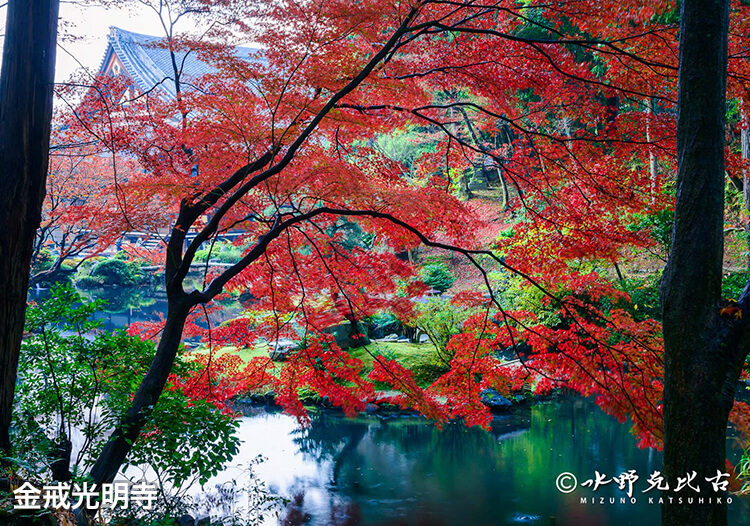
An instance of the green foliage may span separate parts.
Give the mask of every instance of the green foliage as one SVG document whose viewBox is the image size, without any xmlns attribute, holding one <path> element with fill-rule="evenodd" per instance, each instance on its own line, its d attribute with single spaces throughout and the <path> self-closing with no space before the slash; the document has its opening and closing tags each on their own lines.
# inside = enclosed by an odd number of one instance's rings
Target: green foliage
<svg viewBox="0 0 750 526">
<path fill-rule="evenodd" d="M 399 129 L 389 134 L 380 134 L 374 142 L 373 148 L 380 152 L 387 157 L 404 165 L 408 174 L 413 175 L 416 162 L 424 154 L 436 151 L 438 141 L 433 136 L 432 138 L 422 129 L 418 127 L 413 127 L 408 130 Z"/>
<path fill-rule="evenodd" d="M 433 289 L 444 292 L 452 286 L 456 278 L 446 263 L 441 260 L 432 260 L 422 266 L 421 273 L 422 279 L 426 285 Z"/>
<path fill-rule="evenodd" d="M 646 230 L 650 232 L 652 237 L 656 243 L 663 258 L 669 254 L 671 244 L 672 228 L 674 220 L 674 211 L 670 209 L 666 209 L 656 213 L 640 214 L 636 216 L 637 220 L 631 227 L 632 230 Z"/>
<path fill-rule="evenodd" d="M 120 259 L 113 258 L 98 262 L 91 270 L 91 277 L 102 279 L 104 285 L 116 285 L 127 286 L 136 285 L 142 282 L 145 277 L 141 271 L 138 262 L 127 262 Z"/>
<path fill-rule="evenodd" d="M 51 462 L 60 458 L 59 451 L 77 432 L 83 436 L 83 446 L 77 458 L 72 459 L 73 473 L 81 473 L 88 468 L 130 405 L 132 397 L 155 354 L 154 344 L 123 332 L 106 333 L 98 331 L 99 324 L 90 317 L 103 306 L 102 300 L 85 304 L 71 286 L 57 286 L 52 289 L 51 297 L 41 305 L 31 305 L 27 312 L 27 330 L 33 334 L 23 342 L 19 367 L 19 384 L 16 391 L 17 408 L 14 414 L 15 456 L 26 471 L 44 475 Z M 238 422 L 231 416 L 223 414 L 206 400 L 189 400 L 182 391 L 169 384 L 151 413 L 144 431 L 135 444 L 127 461 L 132 464 L 151 467 L 158 473 L 163 474 L 177 487 L 195 478 L 204 482 L 237 452 L 238 440 L 234 433 Z M 185 379 L 195 374 L 195 362 L 178 360 L 173 369 L 174 377 Z"/>
<path fill-rule="evenodd" d="M 70 282 L 76 266 L 76 262 L 66 258 L 60 265 L 59 270 L 53 273 L 50 278 L 39 281 L 39 286 L 48 287 L 56 283 Z M 31 276 L 50 270 L 58 259 L 47 249 L 43 249 L 32 259 Z"/>
<path fill-rule="evenodd" d="M 78 266 L 77 276 L 81 277 L 90 275 L 93 268 L 98 263 L 105 260 L 105 258 L 99 257 L 93 257 L 85 260 Z"/>
<path fill-rule="evenodd" d="M 661 308 L 659 292 L 661 280 L 661 271 L 641 278 L 629 278 L 625 279 L 626 291 L 630 296 L 632 302 L 622 305 L 631 315 L 636 321 L 640 321 L 651 318 L 657 320 L 661 320 Z"/>
<path fill-rule="evenodd" d="M 242 257 L 244 250 L 244 248 L 228 242 L 217 242 L 212 246 L 210 245 L 203 249 L 197 251 L 194 258 L 194 262 L 205 263 L 210 258 L 210 260 L 222 263 L 232 264 L 238 262 Z"/>
<path fill-rule="evenodd" d="M 236 419 L 218 412 L 213 404 L 205 400 L 188 400 L 181 391 L 167 389 L 162 394 L 151 415 L 152 422 L 145 430 L 130 455 L 128 463 L 135 466 L 152 465 L 164 480 L 169 480 L 174 486 L 179 487 L 196 476 L 200 484 L 205 484 L 209 478 L 217 475 L 222 468 L 238 452 L 239 440 L 235 433 L 238 423 Z"/>
<path fill-rule="evenodd" d="M 102 431 L 93 419 L 87 403 L 100 394 L 99 382 L 93 374 L 77 374 L 92 368 L 92 359 L 100 349 L 101 341 L 86 339 L 86 334 L 97 327 L 88 319 L 101 306 L 101 302 L 94 302 L 87 305 L 74 306 L 80 299 L 70 286 L 57 286 L 52 289 L 52 297 L 41 307 L 32 304 L 26 312 L 26 330 L 35 334 L 31 338 L 25 339 L 22 344 L 18 370 L 19 380 L 15 395 L 16 405 L 14 428 L 18 438 L 12 442 L 17 449 L 16 454 L 25 459 L 25 467 L 35 473 L 44 469 L 52 459 L 56 445 L 65 445 L 73 433 L 73 429 L 86 429 L 92 434 Z M 29 466 L 37 466 L 32 471 Z"/>
<path fill-rule="evenodd" d="M 141 263 L 137 260 L 125 261 L 119 252 L 113 259 L 94 258 L 83 262 L 78 269 L 75 282 L 77 286 L 83 289 L 96 288 L 108 285 L 128 286 L 137 285 L 143 283 L 146 277 L 144 273 L 140 270 Z"/>
<path fill-rule="evenodd" d="M 506 271 L 498 271 L 491 274 L 492 279 L 497 282 L 496 288 L 503 291 L 500 300 L 504 309 L 514 311 L 525 311 L 532 312 L 538 317 L 539 322 L 549 327 L 553 327 L 561 321 L 555 307 L 550 305 L 546 300 L 544 293 L 538 288 L 531 285 L 522 277 Z"/>
<path fill-rule="evenodd" d="M 750 273 L 746 271 L 741 271 L 739 272 L 732 272 L 724 275 L 722 282 L 722 297 L 730 299 L 738 299 L 742 292 L 750 277 Z"/>
<path fill-rule="evenodd" d="M 68 259 L 66 259 L 66 260 L 62 262 L 60 268 L 67 273 L 72 273 L 76 267 L 76 263 L 75 262 Z"/>
<path fill-rule="evenodd" d="M 750 448 L 746 448 L 743 453 L 742 457 L 741 457 L 737 467 L 737 471 L 738 479 L 743 483 L 740 494 L 745 496 L 750 495 Z"/>
<path fill-rule="evenodd" d="M 417 316 L 415 322 L 416 326 L 427 335 L 435 349 L 434 358 L 434 363 L 441 367 L 448 367 L 453 357 L 453 353 L 448 349 L 448 343 L 453 336 L 460 333 L 466 320 L 474 313 L 477 309 L 459 308 L 453 305 L 449 300 L 441 298 L 432 298 L 416 307 Z"/>
<path fill-rule="evenodd" d="M 98 262 L 103 260 L 105 258 L 94 257 L 85 260 L 79 265 L 75 274 L 74 282 L 78 288 L 85 289 L 103 287 L 103 280 L 98 278 L 91 277 L 91 270 Z"/>
</svg>

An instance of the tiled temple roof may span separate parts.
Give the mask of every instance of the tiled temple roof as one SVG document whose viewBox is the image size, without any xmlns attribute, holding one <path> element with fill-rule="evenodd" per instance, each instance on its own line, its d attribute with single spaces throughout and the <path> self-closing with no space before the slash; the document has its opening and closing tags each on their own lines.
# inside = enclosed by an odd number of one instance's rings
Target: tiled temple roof
<svg viewBox="0 0 750 526">
<path fill-rule="evenodd" d="M 162 95 L 171 98 L 176 97 L 174 82 L 174 72 L 169 51 L 159 44 L 163 38 L 126 31 L 116 27 L 110 27 L 107 50 L 100 69 L 101 74 L 111 73 L 108 70 L 113 62 L 113 55 L 121 63 L 125 71 L 139 91 L 144 92 L 155 89 Z M 177 65 L 182 69 L 181 80 L 188 82 L 215 71 L 213 67 L 199 58 L 196 52 L 181 51 L 175 52 Z M 258 52 L 258 48 L 236 47 L 238 57 L 252 60 L 252 55 Z"/>
</svg>

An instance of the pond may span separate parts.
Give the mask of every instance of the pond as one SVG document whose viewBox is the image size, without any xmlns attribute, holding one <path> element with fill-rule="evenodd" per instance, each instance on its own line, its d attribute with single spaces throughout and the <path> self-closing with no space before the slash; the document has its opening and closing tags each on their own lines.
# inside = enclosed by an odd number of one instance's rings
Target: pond
<svg viewBox="0 0 750 526">
<path fill-rule="evenodd" d="M 658 494 L 641 492 L 649 486 L 644 481 L 662 465 L 660 452 L 638 449 L 627 427 L 600 411 L 589 399 L 567 399 L 518 408 L 512 415 L 495 418 L 490 432 L 451 423 L 439 429 L 422 418 L 410 416 L 365 416 L 351 420 L 328 410 L 313 413 L 311 426 L 302 430 L 293 419 L 272 408 L 249 407 L 240 423 L 241 449 L 232 464 L 238 467 L 261 453 L 267 459 L 254 469 L 271 491 L 293 500 L 279 515 L 264 524 L 276 525 L 460 526 L 533 524 L 564 526 L 648 525 L 660 523 L 659 504 L 648 504 L 649 495 L 658 500 Z M 563 472 L 573 473 L 580 483 L 600 472 L 610 477 L 634 469 L 641 478 L 635 485 L 636 504 L 619 504 L 625 493 L 612 483 L 594 493 L 590 488 L 580 488 L 567 495 L 556 490 L 555 479 Z M 750 508 L 736 497 L 730 507 L 730 525 L 750 524 Z M 242 479 L 242 469 L 231 466 L 208 484 Z M 617 504 L 580 504 L 581 497 L 617 497 Z"/>
<path fill-rule="evenodd" d="M 167 302 L 166 293 L 160 290 L 155 290 L 151 287 L 107 287 L 78 291 L 86 301 L 99 300 L 104 300 L 107 304 L 93 316 L 101 323 L 104 330 L 110 331 L 127 327 L 134 323 L 144 323 L 157 322 L 166 318 L 167 310 Z M 243 308 L 239 300 L 233 299 L 221 300 L 221 309 L 211 310 L 210 319 L 213 327 L 224 321 L 237 317 L 242 313 Z M 41 288 L 30 290 L 28 298 L 31 301 L 41 302 L 49 297 L 49 289 Z M 199 318 L 196 323 L 205 325 L 205 321 Z"/>
<path fill-rule="evenodd" d="M 292 500 L 290 504 L 264 525 L 398 526 L 563 525 L 579 526 L 650 525 L 660 523 L 660 506 L 647 502 L 654 492 L 643 494 L 648 476 L 661 468 L 661 453 L 637 448 L 629 430 L 585 399 L 568 399 L 517 408 L 511 415 L 495 418 L 490 432 L 450 423 L 440 430 L 422 418 L 402 415 L 369 415 L 350 420 L 332 411 L 315 411 L 310 428 L 301 429 L 295 420 L 272 407 L 245 407 L 239 427 L 242 447 L 230 466 L 207 484 L 207 489 L 234 479 L 241 488 L 246 473 L 242 468 L 259 454 L 267 458 L 253 470 L 272 492 Z M 166 299 L 154 290 L 113 288 L 91 291 L 85 296 L 105 299 L 110 303 L 99 316 L 108 331 L 138 322 L 159 320 L 166 312 Z M 634 469 L 640 478 L 635 485 L 636 504 L 619 502 L 626 495 L 612 482 L 595 492 L 581 487 L 567 495 L 555 489 L 556 478 L 565 471 L 576 475 L 579 484 L 601 472 L 609 478 Z M 730 526 L 750 524 L 749 503 L 736 498 L 730 506 Z M 236 301 L 227 304 L 213 324 L 238 315 L 243 307 Z M 606 497 L 606 504 L 581 504 L 580 497 Z M 31 291 L 30 300 L 44 300 L 48 291 Z M 728 447 L 731 461 L 736 461 L 740 453 Z M 609 497 L 616 497 L 616 504 L 608 504 Z"/>
</svg>

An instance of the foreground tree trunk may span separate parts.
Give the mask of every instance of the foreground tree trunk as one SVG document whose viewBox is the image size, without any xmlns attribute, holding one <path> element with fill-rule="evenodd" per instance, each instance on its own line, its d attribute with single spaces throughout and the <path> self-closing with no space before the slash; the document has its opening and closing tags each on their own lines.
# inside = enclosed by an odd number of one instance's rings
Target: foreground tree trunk
<svg viewBox="0 0 750 526">
<path fill-rule="evenodd" d="M 187 295 L 183 293 L 170 301 L 167 317 L 154 360 L 134 396 L 133 401 L 121 424 L 114 431 L 91 470 L 90 476 L 97 485 L 113 481 L 133 444 L 137 439 L 150 414 L 151 409 L 155 406 L 165 385 L 177 355 L 182 338 L 182 334 L 190 308 L 186 300 Z"/>
<path fill-rule="evenodd" d="M 20 346 L 23 329 L 32 250 L 35 234 L 40 222 L 47 173 L 59 0 L 9 0 L 7 8 L 7 19 L 0 84 L 0 226 L 0 343 L 0 451 L 10 451 L 9 433 Z"/>
<path fill-rule="evenodd" d="M 716 493 L 705 479 L 725 470 L 725 447 L 728 416 L 733 404 L 740 371 L 748 350 L 748 287 L 739 299 L 743 317 L 722 312 L 721 291 L 723 248 L 724 169 L 724 131 L 729 1 L 725 0 L 685 0 L 681 16 L 677 145 L 678 159 L 677 191 L 672 246 L 662 285 L 662 298 L 665 351 L 664 404 L 664 470 L 670 486 L 663 509 L 663 525 L 668 526 L 726 526 L 727 509 L 722 492 Z M 684 488 L 680 493 L 674 492 L 678 477 L 684 478 L 693 472 L 698 473 L 693 483 L 701 487 L 700 495 Z M 687 497 L 722 498 L 722 504 L 687 504 Z"/>
</svg>

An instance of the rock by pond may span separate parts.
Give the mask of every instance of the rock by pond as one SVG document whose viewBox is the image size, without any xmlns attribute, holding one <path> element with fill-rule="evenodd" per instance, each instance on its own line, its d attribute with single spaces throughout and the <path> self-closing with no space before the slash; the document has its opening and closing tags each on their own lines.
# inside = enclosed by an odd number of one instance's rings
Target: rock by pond
<svg viewBox="0 0 750 526">
<path fill-rule="evenodd" d="M 492 412 L 504 412 L 508 411 L 512 408 L 513 404 L 510 400 L 503 396 L 497 391 L 493 389 L 486 389 L 480 393 L 480 397 L 483 404 L 487 406 Z"/>
</svg>

